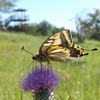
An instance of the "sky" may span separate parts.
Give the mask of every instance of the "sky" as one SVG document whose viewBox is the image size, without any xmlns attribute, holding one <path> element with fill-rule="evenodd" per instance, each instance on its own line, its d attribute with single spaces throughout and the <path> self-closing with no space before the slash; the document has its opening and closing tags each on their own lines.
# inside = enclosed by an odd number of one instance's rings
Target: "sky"
<svg viewBox="0 0 100 100">
<path fill-rule="evenodd" d="M 44 20 L 45 20 L 51 24 L 55 26 L 61 28 L 59 27 L 64 27 L 66 29 L 74 30 L 76 29 L 75 24 L 75 16 L 80 13 L 82 13 L 83 9 L 85 9 L 85 13 L 88 12 L 93 12 L 93 8 L 97 8 L 100 9 L 100 0 L 18 0 L 20 1 L 16 2 L 16 5 L 14 9 L 21 8 L 27 9 L 26 15 L 30 15 L 29 16 L 30 21 L 27 23 L 39 23 L 43 21 Z M 8 15 L 4 17 L 8 17 L 12 14 L 6 14 Z"/>
</svg>

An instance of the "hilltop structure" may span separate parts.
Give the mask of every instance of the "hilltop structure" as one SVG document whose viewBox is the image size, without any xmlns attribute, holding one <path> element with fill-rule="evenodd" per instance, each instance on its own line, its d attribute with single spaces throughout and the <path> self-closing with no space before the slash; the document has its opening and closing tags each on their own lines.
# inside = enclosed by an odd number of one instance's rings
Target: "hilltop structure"
<svg viewBox="0 0 100 100">
<path fill-rule="evenodd" d="M 4 27 L 8 30 L 12 31 L 12 30 L 16 31 L 25 32 L 26 28 L 27 28 L 27 24 L 26 21 L 29 21 L 29 17 L 30 16 L 26 15 L 26 9 L 15 9 L 14 12 L 14 14 L 9 17 L 5 20 Z M 13 26 L 9 24 L 12 22 L 15 24 Z"/>
</svg>

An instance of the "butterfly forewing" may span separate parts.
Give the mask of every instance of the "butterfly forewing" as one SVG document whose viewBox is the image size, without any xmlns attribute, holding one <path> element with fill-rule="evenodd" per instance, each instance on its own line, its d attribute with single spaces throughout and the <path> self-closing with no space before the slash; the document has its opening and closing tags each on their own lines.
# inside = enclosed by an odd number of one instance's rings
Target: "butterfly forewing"
<svg viewBox="0 0 100 100">
<path fill-rule="evenodd" d="M 54 46 L 64 46 L 62 47 L 66 46 L 64 47 L 68 46 L 68 44 L 72 43 L 72 37 L 69 30 L 65 30 L 60 32 L 59 32 L 51 36 L 44 42 L 40 48 L 39 53 L 42 54 L 40 53 L 44 54 L 42 53 L 48 52 L 46 51 L 50 49 Z M 56 47 L 56 49 L 57 49 L 57 48 Z"/>
</svg>

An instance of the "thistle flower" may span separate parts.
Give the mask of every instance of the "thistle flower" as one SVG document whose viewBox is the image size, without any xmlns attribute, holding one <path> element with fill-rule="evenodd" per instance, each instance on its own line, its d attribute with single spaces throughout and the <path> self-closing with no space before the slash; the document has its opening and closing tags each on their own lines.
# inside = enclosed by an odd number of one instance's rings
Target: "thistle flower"
<svg viewBox="0 0 100 100">
<path fill-rule="evenodd" d="M 42 66 L 40 67 L 35 67 L 35 69 L 30 72 L 29 72 L 27 76 L 23 78 L 24 79 L 20 81 L 20 86 L 24 91 L 28 92 L 29 91 L 33 91 L 34 89 L 34 96 L 35 98 L 33 99 L 38 100 L 51 100 L 51 99 L 54 95 L 53 91 L 54 87 L 58 86 L 59 84 L 59 79 L 58 77 L 53 70 L 48 67 L 44 67 Z"/>
</svg>

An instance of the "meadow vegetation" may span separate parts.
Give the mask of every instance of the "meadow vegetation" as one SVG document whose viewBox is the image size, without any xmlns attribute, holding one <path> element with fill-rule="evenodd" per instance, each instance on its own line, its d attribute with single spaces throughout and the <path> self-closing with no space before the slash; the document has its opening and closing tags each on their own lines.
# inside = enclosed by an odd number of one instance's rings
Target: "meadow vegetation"
<svg viewBox="0 0 100 100">
<path fill-rule="evenodd" d="M 25 46 L 25 48 L 34 54 L 35 54 L 38 52 L 39 48 L 43 42 L 44 42 L 47 37 L 48 36 L 32 36 L 18 33 L 10 32 L 0 32 L 0 100 L 31 100 L 33 99 L 30 93 L 23 92 L 19 87 L 19 86 L 18 82 L 21 77 L 21 74 L 27 69 L 29 65 L 32 61 L 32 55 L 26 53 L 21 51 L 21 47 L 24 46 Z M 100 42 L 92 40 L 85 40 L 85 42 L 81 44 L 78 43 L 78 45 L 82 46 L 82 47 L 90 49 L 91 48 L 97 47 L 98 49 L 98 51 L 92 52 L 93 51 L 88 51 L 90 55 L 80 58 L 84 60 L 84 62 L 78 63 L 72 61 L 68 61 L 65 63 L 56 62 L 52 62 L 53 69 L 56 71 L 61 79 L 61 82 L 59 86 L 55 90 L 55 92 L 57 100 L 99 100 L 100 98 Z M 34 65 L 36 64 L 34 61 Z"/>
</svg>

